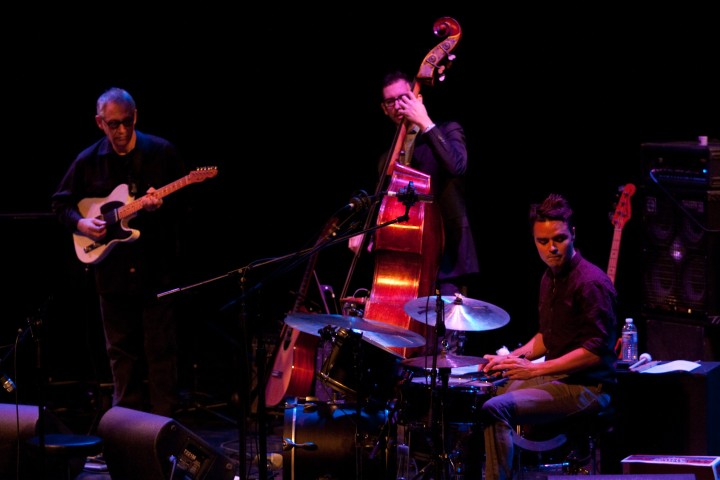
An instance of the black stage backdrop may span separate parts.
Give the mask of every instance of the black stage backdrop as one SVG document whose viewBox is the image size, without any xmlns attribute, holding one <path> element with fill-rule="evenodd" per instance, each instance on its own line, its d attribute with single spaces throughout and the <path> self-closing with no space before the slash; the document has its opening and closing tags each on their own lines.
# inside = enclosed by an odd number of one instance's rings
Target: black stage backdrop
<svg viewBox="0 0 720 480">
<path fill-rule="evenodd" d="M 282 262 L 250 269 L 244 284 L 252 298 L 242 297 L 237 276 L 223 277 L 255 262 L 287 255 L 311 245 L 327 219 L 359 190 L 375 191 L 375 159 L 391 144 L 393 131 L 379 106 L 378 82 L 384 71 L 396 67 L 415 73 L 426 53 L 442 40 L 433 34 L 433 22 L 443 16 L 456 18 L 463 32 L 445 81 L 421 90 L 434 119 L 455 118 L 465 126 L 470 154 L 469 197 L 483 275 L 470 296 L 507 309 L 512 319 L 505 328 L 476 334 L 479 354 L 525 341 L 534 327 L 537 283 L 543 266 L 536 254 L 526 223 L 527 206 L 554 191 L 568 195 L 579 215 L 577 244 L 588 259 L 606 267 L 614 228 L 610 221 L 620 185 L 643 182 L 639 153 L 641 143 L 720 137 L 715 26 L 707 12 L 599 10 L 587 11 L 492 10 L 483 6 L 432 8 L 374 6 L 359 2 L 326 9 L 299 8 L 169 8 L 158 15 L 133 8 L 109 12 L 84 12 L 94 20 L 72 20 L 78 12 L 45 10 L 8 15 L 17 28 L 3 30 L 4 180 L 0 195 L 3 236 L 2 344 L 11 344 L 30 318 L 45 319 L 47 356 L 54 378 L 107 377 L 101 330 L 86 273 L 74 256 L 70 237 L 48 216 L 50 195 L 75 155 L 100 136 L 94 121 L 94 101 L 106 87 L 121 86 L 133 93 L 139 105 L 138 129 L 166 137 L 180 147 L 191 166 L 217 165 L 219 177 L 193 186 L 196 207 L 187 240 L 191 249 L 182 286 L 222 277 L 185 294 L 183 378 L 194 381 L 204 372 L 188 371 L 194 363 L 233 376 L 232 362 L 243 338 L 276 333 L 295 298 L 305 264 L 281 273 Z M 617 281 L 624 315 L 637 315 L 640 301 L 639 222 L 632 217 L 624 230 Z M 317 264 L 318 278 L 340 294 L 352 259 L 343 243 L 320 252 Z M 35 356 L 19 354 L 21 378 L 23 365 L 33 365 Z M 351 288 L 371 287 L 361 276 Z M 10 358 L 2 368 L 15 372 Z M 372 273 L 372 263 L 358 270 Z"/>
</svg>

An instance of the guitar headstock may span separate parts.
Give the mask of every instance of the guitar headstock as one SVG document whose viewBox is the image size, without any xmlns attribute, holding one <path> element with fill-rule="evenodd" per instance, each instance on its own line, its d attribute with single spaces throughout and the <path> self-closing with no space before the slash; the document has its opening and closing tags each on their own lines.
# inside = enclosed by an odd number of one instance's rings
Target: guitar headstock
<svg viewBox="0 0 720 480">
<path fill-rule="evenodd" d="M 218 172 L 217 167 L 213 166 L 208 166 L 204 167 L 199 167 L 188 175 L 190 182 L 201 182 L 207 179 L 212 178 L 216 176 Z"/>
<path fill-rule="evenodd" d="M 612 222 L 615 227 L 622 229 L 627 221 L 631 218 L 631 198 L 634 194 L 636 190 L 636 185 L 629 183 L 622 188 L 617 206 L 612 217 Z"/>
</svg>

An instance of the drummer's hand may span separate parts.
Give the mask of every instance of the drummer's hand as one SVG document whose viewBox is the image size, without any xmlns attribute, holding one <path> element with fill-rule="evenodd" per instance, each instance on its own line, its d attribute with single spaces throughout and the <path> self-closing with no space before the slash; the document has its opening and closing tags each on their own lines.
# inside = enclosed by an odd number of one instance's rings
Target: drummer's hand
<svg viewBox="0 0 720 480">
<path fill-rule="evenodd" d="M 482 368 L 482 372 L 490 375 L 491 376 L 500 376 L 500 370 L 496 366 L 500 361 L 506 357 L 506 355 L 501 355 L 487 354 L 482 357 L 488 361 Z"/>
<path fill-rule="evenodd" d="M 535 364 L 523 356 L 507 355 L 494 355 L 488 354 L 483 357 L 489 361 L 482 370 L 492 376 L 498 376 L 511 379 L 529 379 L 534 376 L 533 372 Z"/>
</svg>

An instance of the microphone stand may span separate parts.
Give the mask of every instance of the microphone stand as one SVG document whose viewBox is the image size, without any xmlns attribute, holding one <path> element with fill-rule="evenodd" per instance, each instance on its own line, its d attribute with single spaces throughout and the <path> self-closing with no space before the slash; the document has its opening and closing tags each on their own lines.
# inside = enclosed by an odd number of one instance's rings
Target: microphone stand
<svg viewBox="0 0 720 480">
<path fill-rule="evenodd" d="M 36 352 L 36 366 L 38 390 L 38 418 L 37 422 L 38 436 L 39 466 L 41 478 L 45 478 L 46 468 L 46 396 L 47 378 L 42 354 L 41 329 L 41 319 L 36 322 L 37 328 L 33 336 L 35 342 Z"/>
</svg>

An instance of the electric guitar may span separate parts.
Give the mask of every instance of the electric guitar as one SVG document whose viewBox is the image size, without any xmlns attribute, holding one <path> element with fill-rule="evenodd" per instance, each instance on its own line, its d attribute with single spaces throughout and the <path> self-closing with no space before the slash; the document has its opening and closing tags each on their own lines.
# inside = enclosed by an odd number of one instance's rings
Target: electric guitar
<svg viewBox="0 0 720 480">
<path fill-rule="evenodd" d="M 76 255 L 82 263 L 95 264 L 103 260 L 117 244 L 124 242 L 131 242 L 137 240 L 140 235 L 140 230 L 128 228 L 128 223 L 142 208 L 142 197 L 135 199 L 129 194 L 128 184 L 120 184 L 105 198 L 85 198 L 78 203 L 78 208 L 82 216 L 100 218 L 106 222 L 107 228 L 107 233 L 105 237 L 97 241 L 78 233 L 73 234 Z M 190 184 L 204 181 L 217 175 L 217 167 L 201 167 L 187 175 L 167 185 L 156 190 L 153 194 L 161 198 Z"/>
<path fill-rule="evenodd" d="M 622 189 L 616 209 L 612 217 L 611 221 L 614 226 L 614 232 L 607 273 L 614 285 L 615 279 L 622 232 L 626 222 L 631 218 L 631 198 L 637 189 L 634 184 L 628 182 Z"/>
</svg>

